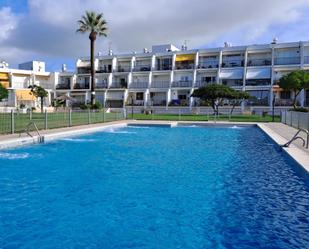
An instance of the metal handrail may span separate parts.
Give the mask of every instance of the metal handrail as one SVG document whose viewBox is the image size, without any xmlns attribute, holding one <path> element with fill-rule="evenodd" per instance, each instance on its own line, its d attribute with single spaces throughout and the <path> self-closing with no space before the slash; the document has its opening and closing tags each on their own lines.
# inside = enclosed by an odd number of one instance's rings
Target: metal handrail
<svg viewBox="0 0 309 249">
<path fill-rule="evenodd" d="M 309 146 L 309 134 L 308 130 L 304 129 L 299 129 L 296 133 L 292 138 L 292 139 L 283 145 L 281 146 L 284 147 L 289 147 L 290 144 L 294 141 L 298 139 L 302 140 L 303 142 L 303 147 L 306 147 L 307 150 Z M 307 136 L 306 140 L 302 137 L 298 136 L 300 132 L 304 132 Z"/>
<path fill-rule="evenodd" d="M 25 131 L 25 132 L 28 136 L 33 137 L 33 136 L 30 132 L 30 127 L 32 126 L 34 127 L 36 132 L 38 136 L 40 141 L 42 140 L 42 135 L 41 135 L 37 126 L 35 123 L 35 122 L 32 121 L 28 123 L 24 131 Z"/>
</svg>

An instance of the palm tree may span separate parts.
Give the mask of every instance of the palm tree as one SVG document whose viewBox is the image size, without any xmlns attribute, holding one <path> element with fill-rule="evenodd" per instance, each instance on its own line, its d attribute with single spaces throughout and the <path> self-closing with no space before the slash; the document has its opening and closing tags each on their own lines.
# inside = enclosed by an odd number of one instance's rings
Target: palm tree
<svg viewBox="0 0 309 249">
<path fill-rule="evenodd" d="M 95 105 L 95 75 L 94 58 L 94 54 L 96 37 L 99 36 L 107 36 L 106 32 L 107 30 L 107 23 L 105 19 L 103 17 L 103 13 L 99 13 L 99 14 L 92 11 L 86 11 L 86 13 L 78 22 L 79 28 L 75 32 L 82 33 L 90 32 L 89 36 L 90 42 L 90 49 L 91 71 L 91 105 Z"/>
</svg>

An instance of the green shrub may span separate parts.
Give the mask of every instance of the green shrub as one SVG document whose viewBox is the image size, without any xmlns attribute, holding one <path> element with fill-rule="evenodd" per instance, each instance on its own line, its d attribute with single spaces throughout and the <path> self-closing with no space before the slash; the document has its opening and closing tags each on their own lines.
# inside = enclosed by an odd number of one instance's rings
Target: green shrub
<svg viewBox="0 0 309 249">
<path fill-rule="evenodd" d="M 96 102 L 95 104 L 90 107 L 91 109 L 96 110 L 102 109 L 102 106 L 100 102 Z"/>
</svg>

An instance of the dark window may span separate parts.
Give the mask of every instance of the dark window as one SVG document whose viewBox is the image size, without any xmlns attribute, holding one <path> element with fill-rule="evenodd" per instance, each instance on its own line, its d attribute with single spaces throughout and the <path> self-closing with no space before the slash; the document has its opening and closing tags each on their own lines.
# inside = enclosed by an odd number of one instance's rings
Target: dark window
<svg viewBox="0 0 309 249">
<path fill-rule="evenodd" d="M 144 93 L 142 92 L 137 92 L 136 95 L 136 100 L 143 100 L 144 97 Z"/>
<path fill-rule="evenodd" d="M 178 99 L 181 100 L 186 100 L 187 99 L 187 95 L 181 94 L 182 95 L 178 95 Z"/>
</svg>

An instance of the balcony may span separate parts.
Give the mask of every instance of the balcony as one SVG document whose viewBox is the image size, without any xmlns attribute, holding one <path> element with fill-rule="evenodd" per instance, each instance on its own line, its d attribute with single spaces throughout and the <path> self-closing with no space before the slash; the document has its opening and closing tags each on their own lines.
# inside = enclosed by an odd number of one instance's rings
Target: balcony
<svg viewBox="0 0 309 249">
<path fill-rule="evenodd" d="M 77 69 L 77 73 L 80 74 L 90 74 L 91 72 L 91 67 L 78 67 Z"/>
<path fill-rule="evenodd" d="M 248 58 L 247 66 L 249 67 L 252 66 L 270 66 L 271 64 L 271 58 L 263 59 L 252 59 Z"/>
<path fill-rule="evenodd" d="M 219 63 L 218 60 L 213 60 L 215 61 L 208 61 L 200 62 L 198 66 L 198 69 L 205 69 L 218 68 Z"/>
<path fill-rule="evenodd" d="M 179 80 L 181 81 L 176 81 L 172 82 L 172 87 L 179 88 L 184 87 L 184 88 L 188 87 L 192 87 L 192 83 L 194 82 L 190 81 L 183 81 Z"/>
<path fill-rule="evenodd" d="M 194 86 L 195 88 L 206 87 L 206 86 L 212 84 L 216 84 L 214 82 L 202 81 L 196 81 L 195 85 Z"/>
<path fill-rule="evenodd" d="M 100 69 L 95 72 L 98 73 L 111 73 L 112 71 L 112 70 L 110 67 L 109 69 L 105 68 L 100 68 Z"/>
<path fill-rule="evenodd" d="M 115 70 L 118 72 L 131 72 L 131 66 L 126 66 L 118 65 L 117 69 Z"/>
<path fill-rule="evenodd" d="M 309 56 L 304 56 L 304 64 L 309 64 Z"/>
<path fill-rule="evenodd" d="M 98 82 L 100 83 L 96 83 L 96 88 L 99 89 L 106 89 L 108 87 L 108 83 L 106 82 Z"/>
<path fill-rule="evenodd" d="M 156 66 L 156 70 L 160 71 L 164 71 L 165 69 L 165 71 L 170 70 L 172 70 L 172 64 L 166 64 L 160 65 L 160 64 Z"/>
<path fill-rule="evenodd" d="M 130 89 L 144 89 L 148 88 L 148 82 L 132 82 L 129 86 Z"/>
<path fill-rule="evenodd" d="M 74 86 L 73 88 L 76 89 L 89 89 L 90 86 L 89 83 L 87 83 L 77 82 Z"/>
<path fill-rule="evenodd" d="M 56 89 L 59 90 L 69 90 L 70 88 L 70 83 L 68 82 L 66 83 L 61 83 L 56 85 Z"/>
<path fill-rule="evenodd" d="M 300 64 L 300 57 L 298 56 L 296 57 L 276 57 L 274 60 L 274 64 L 277 65 L 291 65 Z"/>
<path fill-rule="evenodd" d="M 243 67 L 244 65 L 244 60 L 224 60 L 221 65 L 222 68 L 240 67 Z"/>
<path fill-rule="evenodd" d="M 175 70 L 187 70 L 194 69 L 195 66 L 194 63 L 185 63 L 181 62 L 177 63 L 177 61 L 175 65 Z"/>
<path fill-rule="evenodd" d="M 151 84 L 151 88 L 161 88 L 168 89 L 170 86 L 170 82 L 168 81 L 153 81 Z"/>
<path fill-rule="evenodd" d="M 223 79 L 222 82 L 223 85 L 229 86 L 233 87 L 231 86 L 243 86 L 243 80 L 241 79 Z"/>
<path fill-rule="evenodd" d="M 127 82 L 114 82 L 116 81 L 112 82 L 111 86 L 109 87 L 112 88 L 121 88 L 122 89 L 127 88 Z"/>
<path fill-rule="evenodd" d="M 271 79 L 252 79 L 250 80 L 246 80 L 246 86 L 267 86 L 271 85 Z"/>
<path fill-rule="evenodd" d="M 144 64 L 146 65 L 136 65 L 133 70 L 135 72 L 151 71 L 151 66 L 148 64 Z"/>
</svg>

